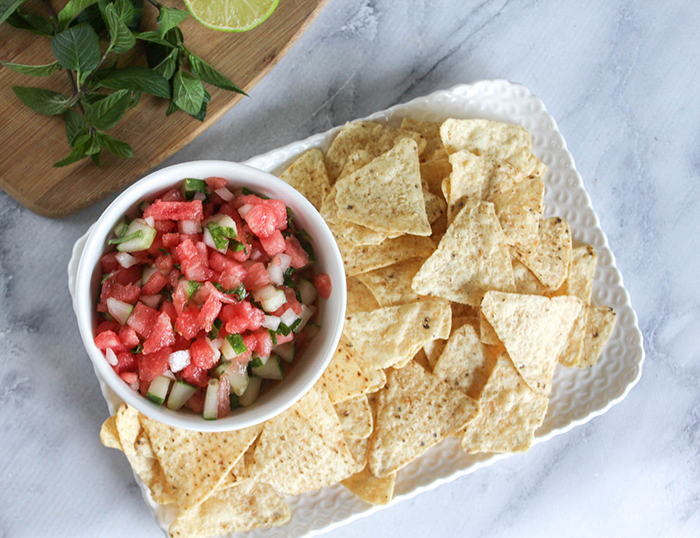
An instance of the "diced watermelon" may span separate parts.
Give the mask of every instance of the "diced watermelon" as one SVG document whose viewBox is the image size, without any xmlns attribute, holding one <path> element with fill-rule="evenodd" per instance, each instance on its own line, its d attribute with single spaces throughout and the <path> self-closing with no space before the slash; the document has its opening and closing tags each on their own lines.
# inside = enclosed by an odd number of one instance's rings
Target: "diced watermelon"
<svg viewBox="0 0 700 538">
<path fill-rule="evenodd" d="M 301 315 L 302 311 L 301 305 L 297 299 L 295 291 L 288 287 L 282 286 L 281 288 L 284 292 L 287 300 L 287 304 L 294 312 L 297 316 Z"/>
<path fill-rule="evenodd" d="M 123 372 L 119 374 L 121 378 L 121 379 L 125 381 L 128 385 L 132 385 L 132 386 L 138 383 L 139 381 L 138 374 L 134 372 Z"/>
<path fill-rule="evenodd" d="M 188 234 L 180 233 L 180 243 L 181 243 L 186 240 L 189 240 L 194 244 L 203 240 L 203 235 L 202 233 L 194 234 Z"/>
<path fill-rule="evenodd" d="M 161 305 L 159 309 L 160 312 L 165 312 L 170 318 L 172 323 L 175 323 L 177 318 L 177 312 L 174 305 L 171 301 L 165 300 Z"/>
<path fill-rule="evenodd" d="M 291 332 L 286 336 L 282 334 L 281 333 L 277 334 L 277 345 L 285 344 L 294 340 L 295 336 L 293 332 Z"/>
<path fill-rule="evenodd" d="M 161 200 L 166 201 L 184 201 L 184 197 L 180 189 L 173 188 L 166 192 L 161 198 Z M 143 216 L 148 216 L 147 214 Z"/>
<path fill-rule="evenodd" d="M 118 352 L 125 351 L 126 350 L 118 336 L 113 330 L 107 330 L 102 332 L 95 337 L 95 344 L 99 349 L 103 351 L 107 349 L 112 349 L 115 353 Z"/>
<path fill-rule="evenodd" d="M 203 258 L 199 250 L 192 241 L 188 239 L 179 244 L 176 250 L 182 271 L 188 280 L 192 280 L 202 282 L 211 278 L 212 270 L 208 268 L 206 258 Z"/>
<path fill-rule="evenodd" d="M 212 251 L 209 257 L 209 263 L 211 268 L 221 273 L 228 272 L 232 273 L 239 272 L 239 279 L 242 280 L 245 275 L 245 270 L 241 264 L 216 251 Z"/>
<path fill-rule="evenodd" d="M 185 338 L 189 340 L 193 339 L 198 333 L 200 329 L 200 326 L 198 322 L 199 312 L 195 307 L 191 307 L 189 310 L 181 312 L 177 317 L 176 326 L 177 331 Z"/>
<path fill-rule="evenodd" d="M 142 275 L 143 267 L 137 264 L 132 266 L 128 268 L 121 268 L 117 270 L 114 274 L 114 281 L 121 285 L 127 285 L 133 283 L 140 282 Z"/>
<path fill-rule="evenodd" d="M 203 220 L 203 206 L 201 200 L 194 200 L 190 202 L 157 200 L 145 210 L 144 217 L 152 217 L 158 220 L 172 220 L 176 221 L 185 220 Z"/>
<path fill-rule="evenodd" d="M 300 269 L 306 266 L 309 262 L 309 258 L 307 252 L 302 247 L 298 240 L 292 236 L 286 237 L 286 246 L 285 253 L 289 255 L 292 258 L 291 265 L 294 269 Z"/>
<path fill-rule="evenodd" d="M 120 340 L 125 348 L 129 349 L 139 346 L 140 340 L 136 332 L 132 327 L 126 325 L 121 327 L 118 334 Z"/>
<path fill-rule="evenodd" d="M 252 335 L 257 339 L 256 351 L 259 355 L 264 356 L 268 356 L 271 354 L 273 346 L 273 342 L 269 332 L 265 329 L 256 331 Z"/>
<path fill-rule="evenodd" d="M 220 378 L 219 383 L 217 418 L 224 418 L 230 414 L 230 379 L 228 374 L 224 373 Z"/>
<path fill-rule="evenodd" d="M 103 285 L 101 295 L 101 301 L 106 303 L 107 298 L 111 297 L 126 303 L 133 304 L 137 301 L 141 293 L 141 288 L 132 284 L 124 286 L 108 278 Z"/>
<path fill-rule="evenodd" d="M 199 326 L 207 332 L 211 331 L 214 320 L 216 319 L 222 307 L 221 303 L 214 294 L 210 294 L 199 313 L 198 322 Z"/>
<path fill-rule="evenodd" d="M 174 269 L 169 273 L 168 277 L 169 285 L 171 289 L 175 289 L 177 287 L 178 283 L 180 280 L 182 275 L 181 272 L 176 269 Z"/>
<path fill-rule="evenodd" d="M 139 354 L 137 357 L 139 376 L 142 381 L 149 382 L 165 372 L 168 368 L 168 360 L 172 351 L 170 347 L 165 347 L 151 354 Z"/>
<path fill-rule="evenodd" d="M 157 232 L 155 237 L 150 247 L 146 251 L 151 257 L 155 257 L 159 255 L 164 247 L 162 239 L 163 237 L 163 233 Z M 149 260 L 144 258 L 143 262 L 147 262 Z"/>
<path fill-rule="evenodd" d="M 225 289 L 229 290 L 234 289 L 238 287 L 242 281 L 236 273 L 232 272 L 222 272 L 218 280 L 218 281 Z M 245 271 L 244 274 L 245 277 Z"/>
<path fill-rule="evenodd" d="M 276 228 L 277 222 L 277 217 L 274 210 L 264 205 L 255 205 L 249 210 L 243 218 L 255 235 L 262 238 L 270 236 Z"/>
<path fill-rule="evenodd" d="M 209 201 L 211 202 L 206 204 L 203 207 L 203 217 L 206 218 L 210 217 L 214 214 L 215 210 L 215 206 L 213 202 Z"/>
<path fill-rule="evenodd" d="M 116 333 L 120 330 L 121 326 L 118 322 L 114 321 L 108 321 L 104 320 L 96 328 L 94 334 L 96 336 L 103 332 L 110 330 Z"/>
<path fill-rule="evenodd" d="M 116 258 L 117 251 L 111 252 L 104 255 L 100 258 L 100 265 L 103 273 L 110 273 L 117 270 L 121 267 Z"/>
<path fill-rule="evenodd" d="M 179 233 L 175 232 L 176 233 L 164 233 L 162 241 L 164 248 L 169 250 L 177 246 L 181 242 L 181 237 Z"/>
<path fill-rule="evenodd" d="M 175 338 L 170 317 L 165 313 L 160 313 L 158 316 L 148 337 L 144 343 L 143 350 L 144 354 L 152 354 L 162 349 L 167 346 L 171 346 L 175 342 Z"/>
<path fill-rule="evenodd" d="M 201 387 L 206 387 L 209 379 L 207 370 L 196 366 L 192 363 L 191 363 L 181 371 L 182 378 L 190 384 Z M 190 400 L 194 399 L 194 395 Z M 202 404 L 202 410 L 203 408 L 203 402 Z"/>
<path fill-rule="evenodd" d="M 167 277 L 163 275 L 159 270 L 151 275 L 147 282 L 143 287 L 141 291 L 142 295 L 154 295 L 159 293 L 168 283 Z"/>
<path fill-rule="evenodd" d="M 175 334 L 175 342 L 172 347 L 173 351 L 188 350 L 190 345 L 190 340 L 179 334 Z"/>
<path fill-rule="evenodd" d="M 137 362 L 135 357 L 132 353 L 128 352 L 123 352 L 116 354 L 117 360 L 117 365 L 113 366 L 115 372 L 120 375 L 127 372 L 133 372 L 137 370 Z"/>
<path fill-rule="evenodd" d="M 276 221 L 275 228 L 282 231 L 287 228 L 287 209 L 286 204 L 281 200 L 271 199 L 264 202 L 267 207 L 272 210 L 275 216 Z"/>
<path fill-rule="evenodd" d="M 200 368 L 207 370 L 213 367 L 215 363 L 215 352 L 206 340 L 205 338 L 199 338 L 191 344 L 189 351 L 190 351 L 191 363 Z"/>
<path fill-rule="evenodd" d="M 244 278 L 244 283 L 247 290 L 254 291 L 264 287 L 270 283 L 269 275 L 266 268 L 263 264 L 258 262 L 258 263 L 253 264 L 246 270 L 248 271 Z"/>
<path fill-rule="evenodd" d="M 243 341 L 245 346 L 249 352 L 256 352 L 257 350 L 258 341 L 254 334 L 247 334 L 242 336 Z"/>
<path fill-rule="evenodd" d="M 174 230 L 177 225 L 175 222 L 168 220 L 155 220 L 154 225 L 155 229 L 163 234 L 168 234 Z"/>
<path fill-rule="evenodd" d="M 218 177 L 210 177 L 205 180 L 207 185 L 213 190 L 216 190 L 222 188 L 227 187 L 228 183 L 226 179 Z"/>
<path fill-rule="evenodd" d="M 137 333 L 146 338 L 150 335 L 152 327 L 158 315 L 158 311 L 140 302 L 137 302 L 132 313 L 127 320 L 127 325 L 135 329 Z"/>
<path fill-rule="evenodd" d="M 168 254 L 162 254 L 156 258 L 155 263 L 156 268 L 164 275 L 168 275 L 173 268 L 174 261 L 172 256 Z"/>
<path fill-rule="evenodd" d="M 264 316 L 264 312 L 256 308 L 246 301 L 234 304 L 226 305 L 222 308 L 219 316 L 223 323 L 228 334 L 241 333 L 247 330 L 255 330 L 261 327 Z"/>
<path fill-rule="evenodd" d="M 322 274 L 317 274 L 314 278 L 314 284 L 319 294 L 322 298 L 327 299 L 331 296 L 332 286 L 331 280 L 329 275 L 325 273 L 320 273 Z"/>
<path fill-rule="evenodd" d="M 276 229 L 272 233 L 271 235 L 266 238 L 260 238 L 260 243 L 265 252 L 270 256 L 273 256 L 280 253 L 284 251 L 286 247 L 286 242 L 280 231 Z"/>
<path fill-rule="evenodd" d="M 186 404 L 186 407 L 196 414 L 201 414 L 203 410 L 204 406 L 205 398 L 205 391 L 200 389 L 192 395 Z M 204 379 L 205 384 L 200 386 L 206 386 L 208 379 Z M 192 384 L 197 385 L 197 383 L 190 382 Z"/>
<path fill-rule="evenodd" d="M 178 313 L 184 311 L 186 306 L 188 302 L 188 283 L 184 281 L 179 281 L 176 285 L 175 290 L 173 294 L 173 301 L 175 309 Z"/>
</svg>

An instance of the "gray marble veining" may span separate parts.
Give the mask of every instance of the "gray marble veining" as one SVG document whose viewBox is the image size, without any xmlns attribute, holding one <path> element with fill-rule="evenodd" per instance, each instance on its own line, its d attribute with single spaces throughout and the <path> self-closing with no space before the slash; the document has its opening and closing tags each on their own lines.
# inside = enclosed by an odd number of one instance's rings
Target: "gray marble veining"
<svg viewBox="0 0 700 538">
<path fill-rule="evenodd" d="M 553 1 L 366 1 L 332 0 L 301 40 L 239 106 L 165 164 L 207 158 L 241 160 L 388 106 L 458 83 L 488 78 L 504 78 L 525 84 L 546 103 L 565 137 L 605 229 L 640 318 L 647 354 L 642 380 L 625 401 L 591 423 L 509 459 L 329 534 L 336 537 L 373 535 L 404 536 L 700 536 L 700 314 L 700 152 L 700 79 L 694 66 L 700 65 L 700 11 L 695 2 Z M 0 192 L 0 537 L 153 536 L 159 535 L 122 455 L 101 447 L 97 434 L 107 412 L 75 325 L 66 284 L 66 266 L 73 243 L 97 217 L 108 201 L 67 219 L 54 222 L 34 215 Z"/>
</svg>

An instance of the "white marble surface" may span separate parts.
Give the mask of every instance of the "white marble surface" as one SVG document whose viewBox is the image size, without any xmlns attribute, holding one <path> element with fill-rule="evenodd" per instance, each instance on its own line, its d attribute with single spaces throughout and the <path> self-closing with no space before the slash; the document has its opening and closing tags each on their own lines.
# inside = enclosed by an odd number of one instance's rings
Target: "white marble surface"
<svg viewBox="0 0 700 538">
<path fill-rule="evenodd" d="M 296 46 L 245 101 L 168 163 L 203 158 L 241 160 L 373 111 L 445 87 L 486 78 L 504 78 L 523 83 L 543 99 L 566 138 L 616 256 L 644 332 L 647 357 L 641 381 L 624 402 L 593 422 L 515 457 L 329 534 L 334 537 L 369 536 L 699 536 L 700 530 L 700 290 L 699 266 L 700 198 L 700 79 L 692 65 L 700 65 L 700 11 L 695 2 L 545 1 L 450 2 L 333 0 Z M 33 215 L 0 191 L 0 537 L 153 536 L 159 535 L 122 456 L 99 445 L 98 429 L 108 413 L 74 324 L 64 271 L 73 245 L 108 202 L 65 220 L 52 221 Z"/>
</svg>

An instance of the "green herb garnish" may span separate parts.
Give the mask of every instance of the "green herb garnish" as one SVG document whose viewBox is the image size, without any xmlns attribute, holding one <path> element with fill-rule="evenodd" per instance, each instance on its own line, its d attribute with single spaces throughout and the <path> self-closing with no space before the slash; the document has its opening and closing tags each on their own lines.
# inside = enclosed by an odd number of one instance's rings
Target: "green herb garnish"
<svg viewBox="0 0 700 538">
<path fill-rule="evenodd" d="M 125 236 L 113 238 L 108 241 L 108 245 L 120 244 L 134 239 L 143 237 L 143 231 L 139 230 L 131 234 Z"/>
</svg>

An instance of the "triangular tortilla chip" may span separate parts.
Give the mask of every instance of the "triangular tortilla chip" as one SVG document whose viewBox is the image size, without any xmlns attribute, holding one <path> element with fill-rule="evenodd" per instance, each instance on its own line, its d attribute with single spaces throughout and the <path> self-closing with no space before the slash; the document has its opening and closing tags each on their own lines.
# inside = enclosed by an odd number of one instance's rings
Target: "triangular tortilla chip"
<svg viewBox="0 0 700 538">
<path fill-rule="evenodd" d="M 347 447 L 339 421 L 329 398 L 325 393 L 313 389 L 296 404 L 285 412 L 266 422 L 258 440 L 249 465 L 249 472 L 259 481 L 269 483 L 279 492 L 285 495 L 295 495 L 334 484 L 347 477 L 354 472 L 356 464 Z"/>
<path fill-rule="evenodd" d="M 444 148 L 440 135 L 440 123 L 434 123 L 422 122 L 409 118 L 404 118 L 401 124 L 401 128 L 408 131 L 412 131 L 421 134 L 427 143 L 421 154 L 421 162 L 425 162 L 445 158 L 447 154 Z"/>
<path fill-rule="evenodd" d="M 487 452 L 523 452 L 529 448 L 534 438 L 534 433 L 541 424 L 546 413 L 548 398 L 538 395 L 525 384 L 505 351 L 498 356 L 478 401 L 479 411 L 475 419 L 468 424 L 462 435 L 461 444 L 466 453 Z"/>
<path fill-rule="evenodd" d="M 167 481 L 173 488 L 178 507 L 186 509 L 199 504 L 209 497 L 212 493 L 225 478 L 247 449 L 255 440 L 260 432 L 261 425 L 236 431 L 211 433 L 191 431 L 172 427 L 142 416 L 141 423 L 148 436 L 154 453 L 163 470 Z"/>
<path fill-rule="evenodd" d="M 597 254 L 591 245 L 572 248 L 570 266 L 568 276 L 560 288 L 556 292 L 557 295 L 567 295 L 576 296 L 587 304 L 590 304 L 594 276 L 597 260 Z"/>
<path fill-rule="evenodd" d="M 357 354 L 376 368 L 386 368 L 396 365 L 401 365 L 410 360 L 425 343 L 436 338 L 447 338 L 450 332 L 451 310 L 446 302 L 434 300 L 381 308 L 371 312 L 353 314 L 346 316 L 344 332 L 350 339 Z"/>
<path fill-rule="evenodd" d="M 483 312 L 479 311 L 479 328 L 480 338 L 481 342 L 488 345 L 497 346 L 501 346 L 503 345 L 495 331 L 489 322 L 484 315 Z"/>
<path fill-rule="evenodd" d="M 380 307 L 404 304 L 418 301 L 422 298 L 412 290 L 411 285 L 413 279 L 425 260 L 416 259 L 402 262 L 366 273 L 356 277 L 371 291 Z"/>
<path fill-rule="evenodd" d="M 330 189 L 330 185 L 325 166 L 323 153 L 316 148 L 312 148 L 301 155 L 280 175 L 280 179 L 289 184 L 298 191 L 313 204 L 316 209 L 320 210 L 323 199 L 327 196 Z"/>
<path fill-rule="evenodd" d="M 338 180 L 357 171 L 373 160 L 374 158 L 367 150 L 361 149 L 349 155 L 340 175 L 339 174 Z"/>
<path fill-rule="evenodd" d="M 282 498 L 269 485 L 248 480 L 222 491 L 217 492 L 203 503 L 193 508 L 179 513 L 169 528 L 170 538 L 204 538 L 249 531 L 253 529 L 274 527 L 287 523 L 291 517 L 291 511 Z"/>
<path fill-rule="evenodd" d="M 454 389 L 459 390 L 474 399 L 478 399 L 482 391 L 488 375 L 493 366 L 493 358 L 481 342 L 478 331 L 473 324 L 468 323 L 453 332 L 446 344 L 442 353 L 433 368 L 433 373 Z"/>
<path fill-rule="evenodd" d="M 444 194 L 442 188 L 442 184 L 444 179 L 449 176 L 452 171 L 452 166 L 448 158 L 446 157 L 434 160 L 422 163 L 421 162 L 420 170 L 422 182 L 432 194 L 444 198 Z"/>
<path fill-rule="evenodd" d="M 337 239 L 341 238 L 353 245 L 377 245 L 381 243 L 389 237 L 395 237 L 401 234 L 389 234 L 376 231 L 341 219 L 338 215 L 338 207 L 335 201 L 337 193 L 335 185 L 323 200 L 320 212 L 322 216 Z"/>
<path fill-rule="evenodd" d="M 494 206 L 505 235 L 506 241 L 509 245 L 517 245 L 521 247 L 532 245 L 537 242 L 539 225 L 543 209 L 544 183 L 540 177 L 532 177 L 517 184 L 514 189 L 499 195 L 493 199 Z"/>
<path fill-rule="evenodd" d="M 355 463 L 355 466 L 353 470 L 353 474 L 358 473 L 366 467 L 368 454 L 369 438 L 360 439 L 346 438 L 346 443 Z"/>
<path fill-rule="evenodd" d="M 373 422 L 372 415 L 366 395 L 365 394 L 333 404 L 339 419 L 345 438 L 360 439 L 368 438 L 371 433 L 373 426 Z"/>
<path fill-rule="evenodd" d="M 353 358 L 364 374 L 369 380 L 370 386 L 367 392 L 368 397 L 385 386 L 387 379 L 384 370 L 376 368 L 375 365 L 366 360 L 360 355 L 354 352 Z M 350 341 L 350 347 L 353 347 Z"/>
<path fill-rule="evenodd" d="M 566 345 L 573 326 L 585 305 L 579 299 L 572 297 L 556 297 L 552 298 L 497 292 L 488 292 L 482 301 L 481 310 L 505 347 L 515 366 L 529 387 L 539 394 L 546 396 L 550 391 L 552 378 L 558 357 Z"/>
<path fill-rule="evenodd" d="M 327 394 L 333 403 L 341 402 L 365 393 L 370 389 L 370 382 L 361 369 L 353 359 L 347 338 L 343 336 L 328 366 L 315 386 Z"/>
<path fill-rule="evenodd" d="M 345 271 L 348 276 L 354 276 L 409 259 L 418 258 L 426 258 L 434 252 L 435 246 L 429 238 L 409 235 L 404 235 L 393 239 L 388 239 L 375 246 L 359 246 L 352 244 L 346 240 L 338 240 L 337 243 L 344 261 Z"/>
<path fill-rule="evenodd" d="M 349 314 L 357 312 L 361 312 L 374 310 L 380 306 L 372 292 L 356 277 L 350 277 L 346 279 L 347 287 L 347 300 L 346 313 Z"/>
<path fill-rule="evenodd" d="M 420 134 L 414 132 L 393 128 L 385 125 L 367 121 L 359 121 L 352 123 L 347 123 L 334 139 L 326 155 L 326 163 L 328 174 L 332 184 L 336 181 L 343 169 L 350 155 L 359 150 L 365 150 L 374 158 L 389 150 L 400 140 L 406 138 L 412 138 L 418 145 L 419 153 L 425 148 L 426 142 Z"/>
<path fill-rule="evenodd" d="M 512 259 L 512 263 L 516 293 L 522 294 L 539 295 L 547 295 L 551 293 L 542 284 L 532 272 L 519 261 L 516 259 Z"/>
<path fill-rule="evenodd" d="M 388 375 L 387 387 L 379 393 L 377 416 L 374 430 L 370 438 L 369 459 L 368 468 L 375 477 L 384 477 L 402 468 L 447 436 L 461 429 L 473 418 L 478 408 L 476 402 L 461 392 L 453 390 L 446 384 L 414 362 L 410 362 L 401 370 L 391 370 Z"/>
<path fill-rule="evenodd" d="M 513 275 L 509 252 L 504 240 L 503 232 L 495 214 L 493 203 L 480 202 L 465 207 L 450 226 L 440 242 L 437 250 L 423 265 L 413 280 L 412 289 L 420 295 L 432 295 L 460 303 L 476 306 L 485 292 L 489 290 L 510 291 L 514 289 Z"/>
<path fill-rule="evenodd" d="M 585 340 L 583 349 L 578 366 L 582 368 L 591 367 L 597 363 L 601 355 L 603 349 L 611 336 L 616 322 L 616 312 L 610 307 L 589 307 L 588 314 Z"/>
<path fill-rule="evenodd" d="M 433 194 L 426 190 L 423 191 L 427 216 L 429 224 L 433 224 L 446 214 L 447 203 L 442 198 Z"/>
<path fill-rule="evenodd" d="M 564 282 L 568 274 L 570 264 L 572 247 L 571 232 L 568 223 L 559 217 L 553 217 L 540 221 L 538 233 L 538 241 L 536 245 L 523 249 L 517 246 L 512 249 L 513 255 L 534 274 L 547 290 L 556 291 Z"/>
<path fill-rule="evenodd" d="M 108 418 L 103 424 L 100 431 L 100 440 L 104 446 L 122 451 L 122 448 L 120 442 L 119 435 L 116 423 L 116 414 Z"/>
<path fill-rule="evenodd" d="M 588 307 L 584 306 L 576 319 L 572 327 L 566 344 L 564 348 L 561 352 L 558 358 L 559 363 L 567 367 L 574 367 L 578 365 L 583 351 L 586 331 L 588 312 Z"/>
<path fill-rule="evenodd" d="M 340 483 L 361 499 L 373 505 L 385 505 L 392 501 L 396 479 L 396 472 L 391 473 L 384 477 L 378 478 L 372 475 L 367 468 L 366 468 L 344 480 Z"/>
<path fill-rule="evenodd" d="M 376 158 L 361 169 L 338 180 L 335 186 L 339 218 L 387 234 L 407 233 L 414 235 L 429 236 L 431 231 L 427 216 L 420 175 L 417 145 L 412 139 L 402 139 L 392 149 Z"/>
</svg>

